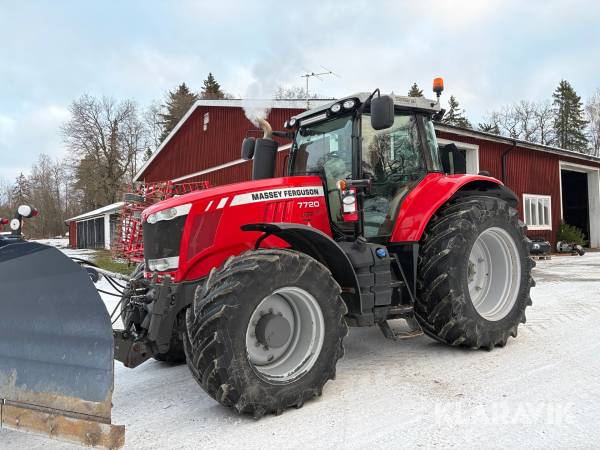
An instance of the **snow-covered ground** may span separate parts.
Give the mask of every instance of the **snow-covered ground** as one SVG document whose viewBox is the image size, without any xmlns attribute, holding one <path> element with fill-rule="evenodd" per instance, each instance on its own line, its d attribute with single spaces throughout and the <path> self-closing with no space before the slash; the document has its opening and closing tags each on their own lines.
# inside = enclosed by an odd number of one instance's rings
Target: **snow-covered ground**
<svg viewBox="0 0 600 450">
<path fill-rule="evenodd" d="M 498 448 L 502 447 L 543 448 L 589 448 L 597 446 L 600 439 L 600 343 L 598 334 L 600 319 L 600 253 L 589 253 L 582 257 L 563 256 L 539 262 L 535 272 L 537 287 L 532 291 L 533 305 L 528 311 L 526 324 L 520 327 L 518 339 L 511 339 L 506 347 L 489 352 L 452 348 L 436 343 L 425 336 L 402 342 L 387 341 L 377 328 L 352 329 L 345 341 L 346 355 L 338 364 L 337 379 L 327 384 L 322 397 L 308 403 L 299 410 L 292 409 L 279 416 L 267 416 L 258 421 L 237 415 L 210 399 L 192 379 L 185 365 L 174 367 L 151 360 L 136 369 L 127 369 L 116 362 L 113 423 L 126 425 L 126 449 L 190 448 L 412 448 L 419 447 Z M 34 436 L 8 431 L 0 431 L 0 448 L 33 449 L 79 448 Z M 114 300 L 107 299 L 108 306 L 114 305 Z"/>
</svg>

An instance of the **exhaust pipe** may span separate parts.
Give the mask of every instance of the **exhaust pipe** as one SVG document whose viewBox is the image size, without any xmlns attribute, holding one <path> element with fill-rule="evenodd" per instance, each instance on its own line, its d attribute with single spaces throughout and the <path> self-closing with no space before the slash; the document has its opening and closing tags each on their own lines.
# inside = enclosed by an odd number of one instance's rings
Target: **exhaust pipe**
<svg viewBox="0 0 600 450">
<path fill-rule="evenodd" d="M 272 139 L 273 131 L 271 126 L 267 120 L 258 117 L 257 121 L 260 127 L 264 132 L 263 137 L 263 139 Z"/>
<path fill-rule="evenodd" d="M 253 157 L 253 172 L 252 176 L 254 180 L 273 178 L 275 175 L 275 169 L 277 153 L 278 143 L 272 139 L 273 133 L 272 127 L 265 119 L 259 118 L 257 120 L 264 133 L 262 138 L 256 140 L 256 142 Z"/>
</svg>

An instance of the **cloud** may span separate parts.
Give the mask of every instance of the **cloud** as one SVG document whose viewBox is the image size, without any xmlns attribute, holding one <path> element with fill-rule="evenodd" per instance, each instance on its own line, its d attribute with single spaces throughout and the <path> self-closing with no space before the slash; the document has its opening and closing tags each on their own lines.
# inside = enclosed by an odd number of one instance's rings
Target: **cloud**
<svg viewBox="0 0 600 450">
<path fill-rule="evenodd" d="M 44 153 L 54 158 L 59 158 L 65 155 L 59 128 L 69 117 L 69 110 L 59 105 L 49 104 L 28 108 L 12 117 L 4 114 L 0 115 L 0 153 L 1 157 L 0 176 L 12 179 L 21 172 L 27 173 L 40 154 Z"/>
<path fill-rule="evenodd" d="M 0 172 L 13 176 L 28 168 L 42 151 L 58 157 L 63 153 L 59 125 L 65 120 L 69 103 L 84 93 L 121 99 L 134 99 L 143 107 L 183 81 L 197 91 L 210 70 L 228 93 L 247 96 L 258 77 L 273 85 L 297 86 L 303 84 L 302 73 L 327 67 L 341 76 L 311 80 L 310 90 L 327 96 L 341 96 L 378 87 L 387 92 L 405 93 L 414 81 L 430 96 L 431 79 L 442 75 L 447 83 L 443 101 L 454 93 L 474 124 L 488 111 L 521 99 L 540 100 L 549 98 L 561 78 L 568 79 L 585 100 L 600 86 L 597 75 L 600 71 L 600 11 L 593 0 L 526 2 L 522 0 L 348 0 L 344 1 L 308 0 L 301 2 L 266 0 L 259 4 L 243 1 L 184 0 L 176 4 L 154 0 L 134 0 L 117 4 L 67 1 L 50 3 L 13 2 L 10 8 L 2 8 L 0 63 Z"/>
<path fill-rule="evenodd" d="M 11 135 L 14 133 L 16 127 L 15 120 L 8 116 L 0 115 L 0 146 L 6 145 L 10 140 Z"/>
</svg>

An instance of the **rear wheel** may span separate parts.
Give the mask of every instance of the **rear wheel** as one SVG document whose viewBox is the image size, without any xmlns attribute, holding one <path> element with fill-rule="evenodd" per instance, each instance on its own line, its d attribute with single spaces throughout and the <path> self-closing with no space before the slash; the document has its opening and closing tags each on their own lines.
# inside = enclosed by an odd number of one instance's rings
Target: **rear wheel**
<svg viewBox="0 0 600 450">
<path fill-rule="evenodd" d="M 221 269 L 213 270 L 204 284 L 198 287 L 193 305 L 186 313 L 188 339 L 184 341 L 188 365 L 195 379 L 207 393 L 223 405 L 233 407 L 240 413 L 248 413 L 258 417 L 266 413 L 279 413 L 291 406 L 301 407 L 306 400 L 321 394 L 324 384 L 335 376 L 336 361 L 343 355 L 342 339 L 348 333 L 344 318 L 347 309 L 340 296 L 341 290 L 327 269 L 309 256 L 292 251 L 276 249 L 266 249 L 247 252 L 228 260 Z"/>
<path fill-rule="evenodd" d="M 491 349 L 495 346 L 504 346 L 509 336 L 516 337 L 518 325 L 525 322 L 525 308 L 531 304 L 529 292 L 534 283 L 531 277 L 531 270 L 534 264 L 529 255 L 529 241 L 525 235 L 526 228 L 518 219 L 517 211 L 502 199 L 487 197 L 471 197 L 453 201 L 443 206 L 429 224 L 421 241 L 418 271 L 418 294 L 415 309 L 415 315 L 425 333 L 438 340 L 448 344 Z"/>
</svg>

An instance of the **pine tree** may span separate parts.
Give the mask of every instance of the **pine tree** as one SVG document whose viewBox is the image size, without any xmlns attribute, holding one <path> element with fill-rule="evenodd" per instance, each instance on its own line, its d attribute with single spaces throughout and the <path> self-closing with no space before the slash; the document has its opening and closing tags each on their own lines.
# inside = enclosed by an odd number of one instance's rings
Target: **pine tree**
<svg viewBox="0 0 600 450">
<path fill-rule="evenodd" d="M 500 130 L 497 123 L 489 123 L 483 122 L 478 124 L 478 127 L 479 131 L 485 132 L 493 134 L 500 135 Z"/>
<path fill-rule="evenodd" d="M 167 112 L 158 114 L 162 122 L 163 127 L 163 131 L 160 137 L 161 142 L 165 139 L 198 98 L 198 95 L 192 92 L 185 83 L 181 83 L 175 91 L 170 91 L 168 92 L 166 101 L 163 107 Z"/>
<path fill-rule="evenodd" d="M 416 82 L 413 84 L 408 92 L 408 96 L 411 97 L 423 97 L 423 92 L 421 88 L 420 90 Z"/>
<path fill-rule="evenodd" d="M 149 147 L 145 150 L 144 154 L 143 159 L 144 162 L 149 160 L 153 153 L 152 149 Z"/>
<path fill-rule="evenodd" d="M 221 91 L 220 84 L 216 80 L 213 75 L 209 72 L 207 79 L 203 81 L 203 86 L 201 94 L 201 98 L 206 99 L 223 99 L 225 96 L 224 92 Z"/>
<path fill-rule="evenodd" d="M 587 122 L 584 117 L 583 105 L 580 96 L 577 95 L 570 83 L 565 80 L 561 80 L 553 95 L 553 102 L 555 118 L 554 121 L 554 129 L 556 137 L 556 143 L 559 147 L 584 153 L 587 149 L 588 143 L 585 133 L 585 129 Z"/>
<path fill-rule="evenodd" d="M 472 126 L 468 119 L 464 115 L 465 111 L 460 109 L 459 103 L 453 95 L 451 95 L 448 102 L 449 109 L 444 115 L 441 122 L 446 124 L 464 128 L 472 128 Z"/>
<path fill-rule="evenodd" d="M 19 176 L 16 178 L 15 183 L 11 191 L 10 196 L 10 202 L 13 208 L 17 207 L 20 205 L 29 203 L 31 199 L 31 186 L 30 182 L 26 176 L 21 172 Z"/>
</svg>

